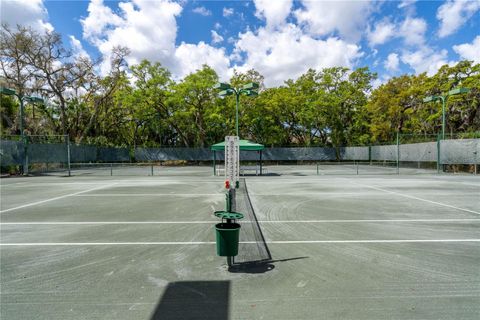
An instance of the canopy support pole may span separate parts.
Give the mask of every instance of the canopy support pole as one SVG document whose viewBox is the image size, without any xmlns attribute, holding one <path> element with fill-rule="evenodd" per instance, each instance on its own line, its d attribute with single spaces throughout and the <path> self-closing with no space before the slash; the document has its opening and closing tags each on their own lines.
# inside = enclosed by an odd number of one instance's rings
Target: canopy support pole
<svg viewBox="0 0 480 320">
<path fill-rule="evenodd" d="M 213 150 L 213 175 L 216 176 L 216 152 L 217 151 Z"/>
<path fill-rule="evenodd" d="M 260 175 L 262 175 L 262 150 L 261 149 L 259 154 L 260 156 Z"/>
</svg>

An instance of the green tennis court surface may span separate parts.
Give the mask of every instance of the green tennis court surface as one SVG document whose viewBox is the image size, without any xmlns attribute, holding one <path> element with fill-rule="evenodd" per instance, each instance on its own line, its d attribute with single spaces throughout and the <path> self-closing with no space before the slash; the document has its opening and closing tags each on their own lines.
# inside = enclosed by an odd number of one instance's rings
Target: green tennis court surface
<svg viewBox="0 0 480 320">
<path fill-rule="evenodd" d="M 379 171 L 361 174 L 341 175 L 316 173 L 316 167 L 292 167 L 270 166 L 266 177 L 248 176 L 246 180 L 250 199 L 266 243 L 250 236 L 246 220 L 242 226 L 239 259 L 241 267 L 228 271 L 225 259 L 215 255 L 214 211 L 225 208 L 223 177 L 211 177 L 212 169 L 207 167 L 187 167 L 152 176 L 128 176 L 84 174 L 71 177 L 38 177 L 1 179 L 1 319 L 478 319 L 480 306 L 480 177 L 468 175 L 398 175 Z M 249 265 L 251 246 L 267 246 L 272 259 Z"/>
</svg>

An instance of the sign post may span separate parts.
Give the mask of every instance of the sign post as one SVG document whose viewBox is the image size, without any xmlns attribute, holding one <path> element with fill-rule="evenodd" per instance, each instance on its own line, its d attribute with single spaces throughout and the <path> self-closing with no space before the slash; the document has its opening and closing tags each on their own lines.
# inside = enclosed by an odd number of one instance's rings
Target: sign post
<svg viewBox="0 0 480 320">
<path fill-rule="evenodd" d="M 225 136 L 225 188 L 227 189 L 226 196 L 226 211 L 215 211 L 214 215 L 222 219 L 222 223 L 216 224 L 216 234 L 217 254 L 220 256 L 226 256 L 228 266 L 232 267 L 234 263 L 234 256 L 238 255 L 239 234 L 241 226 L 235 221 L 243 218 L 243 214 L 235 212 L 236 210 L 235 195 L 236 188 L 239 188 L 239 158 L 240 154 L 239 145 L 239 140 L 238 136 Z"/>
<path fill-rule="evenodd" d="M 239 140 L 238 136 L 226 136 L 225 139 L 225 183 L 229 185 L 229 189 L 239 188 L 240 155 L 239 144 Z"/>
</svg>

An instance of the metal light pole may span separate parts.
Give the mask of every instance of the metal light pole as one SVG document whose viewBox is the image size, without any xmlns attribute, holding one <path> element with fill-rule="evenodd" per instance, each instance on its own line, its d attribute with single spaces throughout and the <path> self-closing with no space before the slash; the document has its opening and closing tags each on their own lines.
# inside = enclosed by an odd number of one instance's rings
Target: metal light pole
<svg viewBox="0 0 480 320">
<path fill-rule="evenodd" d="M 28 161 L 26 147 L 27 142 L 25 138 L 24 129 L 24 105 L 25 101 L 35 103 L 44 103 L 44 100 L 42 98 L 31 96 L 25 96 L 19 93 L 12 89 L 1 87 L 0 90 L 0 94 L 8 95 L 12 96 L 16 96 L 19 101 L 20 105 L 20 121 L 19 126 L 21 138 L 24 148 L 24 162 L 22 170 L 24 174 L 28 174 Z"/>
<path fill-rule="evenodd" d="M 471 90 L 468 88 L 459 87 L 454 89 L 453 89 L 442 95 L 434 96 L 428 96 L 423 99 L 423 102 L 427 103 L 428 102 L 436 101 L 441 100 L 442 102 L 442 140 L 446 139 L 445 138 L 446 115 L 446 101 L 449 96 L 457 95 L 460 94 L 467 93 Z"/>
<path fill-rule="evenodd" d="M 442 140 L 446 139 L 445 138 L 445 134 L 446 118 L 446 111 L 445 113 L 446 106 L 446 97 L 444 96 L 440 96 L 440 98 L 442 102 Z"/>
<path fill-rule="evenodd" d="M 252 82 L 247 84 L 240 88 L 233 88 L 230 84 L 224 83 L 217 83 L 214 87 L 214 89 L 223 90 L 218 93 L 221 97 L 230 95 L 235 94 L 236 100 L 236 115 L 235 124 L 236 136 L 239 136 L 239 105 L 240 95 L 244 94 L 248 96 L 257 96 L 259 92 L 255 91 L 260 87 L 257 83 Z"/>
<path fill-rule="evenodd" d="M 239 127 L 238 129 L 239 125 L 238 121 L 239 115 L 239 94 L 236 94 L 236 121 L 235 125 L 236 131 L 236 136 L 239 136 Z"/>
</svg>

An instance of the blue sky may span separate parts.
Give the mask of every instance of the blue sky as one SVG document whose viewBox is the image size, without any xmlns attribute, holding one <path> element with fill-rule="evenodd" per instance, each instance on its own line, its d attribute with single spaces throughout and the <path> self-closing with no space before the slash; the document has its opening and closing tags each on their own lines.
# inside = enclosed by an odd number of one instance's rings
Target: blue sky
<svg viewBox="0 0 480 320">
<path fill-rule="evenodd" d="M 38 29 L 53 29 L 63 35 L 65 43 L 70 46 L 79 54 L 108 58 L 113 46 L 120 45 L 129 47 L 132 53 L 127 62 L 134 64 L 145 58 L 160 62 L 171 70 L 175 77 L 180 78 L 208 63 L 214 68 L 222 79 L 228 79 L 234 68 L 243 71 L 253 68 L 264 74 L 267 86 L 281 85 L 285 79 L 297 77 L 309 68 L 319 69 L 338 65 L 354 68 L 366 66 L 379 74 L 379 83 L 402 73 L 434 73 L 443 64 L 454 64 L 461 59 L 469 59 L 480 63 L 480 1 L 449 0 L 445 1 L 306 1 L 277 0 L 233 1 L 170 1 L 164 0 L 84 1 L 4 0 L 2 4 L 2 21 L 12 24 L 23 23 Z M 108 72 L 108 63 L 101 66 L 101 72 Z"/>
</svg>

